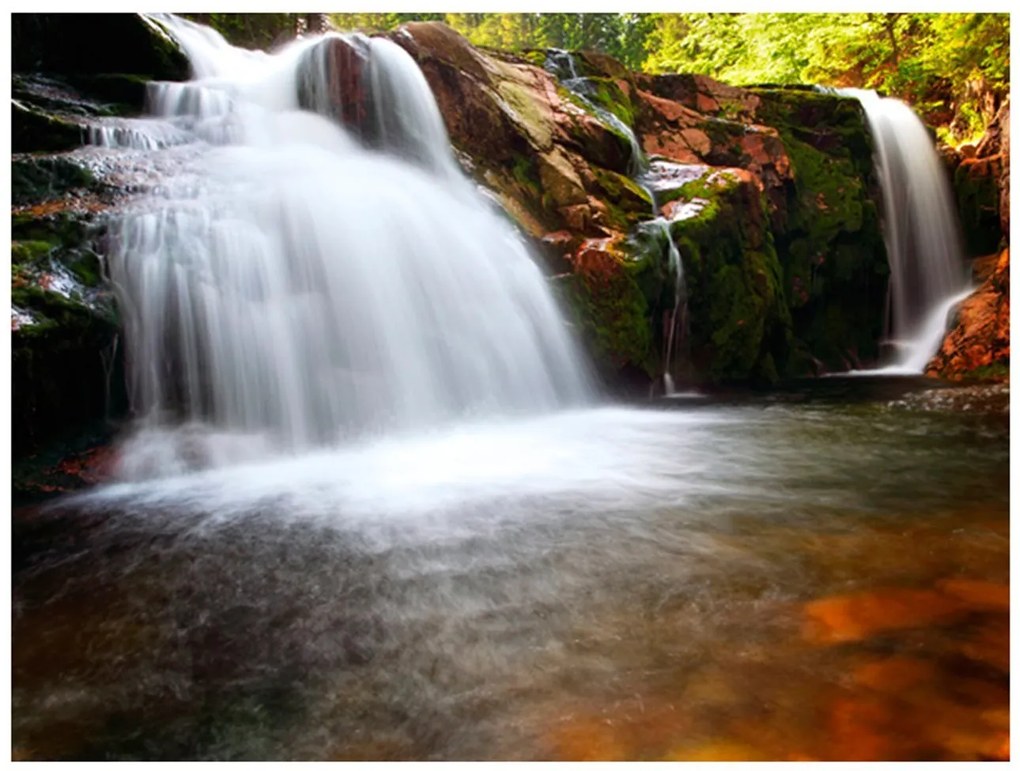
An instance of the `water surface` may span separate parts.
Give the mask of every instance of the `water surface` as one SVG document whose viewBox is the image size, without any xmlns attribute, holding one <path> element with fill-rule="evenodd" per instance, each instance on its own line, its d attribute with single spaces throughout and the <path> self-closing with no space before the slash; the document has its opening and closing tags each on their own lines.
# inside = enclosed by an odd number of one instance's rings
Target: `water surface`
<svg viewBox="0 0 1020 771">
<path fill-rule="evenodd" d="M 608 407 L 498 423 L 470 423 L 424 435 L 370 439 L 332 451 L 113 485 L 44 510 L 16 512 L 14 533 L 13 734 L 16 757 L 72 759 L 969 759 L 1008 757 L 1008 417 L 973 404 L 953 409 L 911 385 L 875 386 L 859 381 L 753 398 L 672 400 L 652 409 Z"/>
</svg>

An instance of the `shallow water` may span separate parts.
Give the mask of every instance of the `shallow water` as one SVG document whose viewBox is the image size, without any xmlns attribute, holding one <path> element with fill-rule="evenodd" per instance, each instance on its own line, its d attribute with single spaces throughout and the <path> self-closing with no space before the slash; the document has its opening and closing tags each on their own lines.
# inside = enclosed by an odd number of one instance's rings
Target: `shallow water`
<svg viewBox="0 0 1020 771">
<path fill-rule="evenodd" d="M 369 440 L 334 451 L 111 486 L 44 510 L 16 512 L 14 533 L 13 734 L 16 757 L 76 759 L 963 759 L 1008 757 L 1008 419 L 1001 413 L 924 406 L 915 386 L 845 382 L 758 398 L 668 400 L 655 409 L 609 407 L 508 422 L 464 425 L 432 434 Z"/>
</svg>

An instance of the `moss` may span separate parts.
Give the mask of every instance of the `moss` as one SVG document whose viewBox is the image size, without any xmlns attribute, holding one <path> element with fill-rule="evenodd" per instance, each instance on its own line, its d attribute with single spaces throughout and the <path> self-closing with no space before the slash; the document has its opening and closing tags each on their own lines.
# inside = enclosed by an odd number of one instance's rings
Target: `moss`
<svg viewBox="0 0 1020 771">
<path fill-rule="evenodd" d="M 608 225 L 619 231 L 627 231 L 642 220 L 647 219 L 652 210 L 652 201 L 647 192 L 627 176 L 592 164 L 589 168 L 594 176 L 602 194 L 600 198 L 607 208 Z"/>
<path fill-rule="evenodd" d="M 713 382 L 740 381 L 765 384 L 776 383 L 789 357 L 791 321 L 785 301 L 779 261 L 767 226 L 761 198 L 754 186 L 722 173 L 712 173 L 681 187 L 684 199 L 698 198 L 706 202 L 698 216 L 672 222 L 671 229 L 684 263 L 689 299 L 691 352 L 696 368 Z"/>
<path fill-rule="evenodd" d="M 83 189 L 96 189 L 98 184 L 93 174 L 86 168 L 63 157 L 45 157 L 26 156 L 13 159 L 11 167 L 11 181 L 12 203 L 17 206 L 29 204 L 63 196 L 72 191 Z"/>
<path fill-rule="evenodd" d="M 538 180 L 538 173 L 533 159 L 529 156 L 522 155 L 518 155 L 514 157 L 511 169 L 511 174 L 516 183 L 533 196 L 539 197 L 541 193 L 541 189 Z"/>
<path fill-rule="evenodd" d="M 13 152 L 56 151 L 67 150 L 81 146 L 83 142 L 82 128 L 77 124 L 66 119 L 48 114 L 18 101 L 12 100 L 11 125 L 11 146 Z"/>
<path fill-rule="evenodd" d="M 641 265 L 622 266 L 611 276 L 599 275 L 571 274 L 562 286 L 563 294 L 599 369 L 605 373 L 610 374 L 628 365 L 636 365 L 651 377 L 657 371 L 658 363 L 652 344 L 652 331 L 648 320 L 649 310 L 643 293 L 633 275 L 641 270 Z"/>
<path fill-rule="evenodd" d="M 635 108 L 629 97 L 620 87 L 615 79 L 603 77 L 592 77 L 585 80 L 587 88 L 586 95 L 591 101 L 614 115 L 627 126 L 633 126 L 635 118 Z"/>
<path fill-rule="evenodd" d="M 11 248 L 11 254 L 12 266 L 18 266 L 36 261 L 43 257 L 47 257 L 54 250 L 55 246 L 52 242 L 48 241 L 36 240 L 38 241 L 12 241 Z"/>
<path fill-rule="evenodd" d="M 976 368 L 965 374 L 963 380 L 969 382 L 1001 382 L 1009 380 L 1010 372 L 1010 367 L 1008 357 L 1006 359 L 994 362 L 994 363 Z"/>
<path fill-rule="evenodd" d="M 786 198 L 786 218 L 782 220 L 774 236 L 783 267 L 783 280 L 796 338 L 793 375 L 820 364 L 824 369 L 836 370 L 877 360 L 884 322 L 884 306 L 888 275 L 888 264 L 877 211 L 878 186 L 873 163 L 872 143 L 860 103 L 855 99 L 795 89 L 755 89 L 762 98 L 758 117 L 778 130 L 789 155 L 794 179 Z"/>
</svg>

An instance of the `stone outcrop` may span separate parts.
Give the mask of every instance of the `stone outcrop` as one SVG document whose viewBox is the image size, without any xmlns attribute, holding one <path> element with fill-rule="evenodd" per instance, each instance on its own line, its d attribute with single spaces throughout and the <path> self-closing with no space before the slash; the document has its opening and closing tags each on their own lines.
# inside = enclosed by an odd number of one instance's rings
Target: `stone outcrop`
<svg viewBox="0 0 1020 771">
<path fill-rule="evenodd" d="M 1010 102 L 1007 97 L 977 147 L 965 146 L 956 161 L 953 173 L 966 249 L 970 257 L 984 256 L 998 250 L 1000 246 L 1009 242 L 1009 128 Z"/>
<path fill-rule="evenodd" d="M 521 57 L 476 49 L 442 23 L 407 24 L 391 36 L 418 61 L 439 103 L 453 143 L 466 170 L 497 197 L 507 214 L 538 244 L 606 381 L 641 371 L 648 382 L 660 375 L 674 291 L 667 244 L 650 221 L 662 216 L 680 250 L 686 274 L 690 324 L 682 375 L 695 382 L 773 382 L 781 378 L 864 365 L 877 359 L 888 270 L 879 224 L 870 139 L 858 101 L 804 89 L 739 89 L 693 74 L 656 76 L 630 72 L 609 57 L 587 52 L 573 53 L 572 71 L 584 78 L 582 96 L 572 93 L 557 76 L 564 53 L 532 51 Z M 631 127 L 641 151 L 652 160 L 659 211 L 633 175 L 635 152 L 620 125 Z"/>
<path fill-rule="evenodd" d="M 11 201 L 11 314 L 12 450 L 16 460 L 36 453 L 58 439 L 65 450 L 81 451 L 110 433 L 107 418 L 123 413 L 126 405 L 119 345 L 119 316 L 99 256 L 104 214 L 128 193 L 131 182 L 117 182 L 91 164 L 76 150 L 85 142 L 87 126 L 98 119 L 138 114 L 144 103 L 146 82 L 151 79 L 180 79 L 188 76 L 188 62 L 155 21 L 133 14 L 15 14 L 12 18 L 13 36 Z"/>
<path fill-rule="evenodd" d="M 983 279 L 980 288 L 962 303 L 956 311 L 952 329 L 945 339 L 939 351 L 926 368 L 927 373 L 951 380 L 977 379 L 994 380 L 1008 379 L 1009 367 L 1009 331 L 1010 327 L 1009 278 L 1009 248 L 997 255 L 978 262 L 978 277 Z"/>
<path fill-rule="evenodd" d="M 1009 370 L 1009 128 L 1010 103 L 1007 97 L 977 147 L 964 147 L 956 161 L 954 180 L 967 252 L 974 260 L 974 276 L 980 287 L 958 307 L 940 350 L 927 365 L 926 374 L 951 380 L 1008 380 Z"/>
</svg>

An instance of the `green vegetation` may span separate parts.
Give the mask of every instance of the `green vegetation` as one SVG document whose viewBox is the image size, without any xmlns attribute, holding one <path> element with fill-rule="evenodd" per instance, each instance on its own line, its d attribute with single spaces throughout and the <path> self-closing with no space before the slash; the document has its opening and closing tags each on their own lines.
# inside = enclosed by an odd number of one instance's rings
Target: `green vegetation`
<svg viewBox="0 0 1020 771">
<path fill-rule="evenodd" d="M 443 20 L 476 45 L 520 52 L 538 48 L 593 49 L 614 57 L 630 68 L 654 73 L 677 72 L 704 74 L 735 85 L 805 83 L 872 88 L 911 102 L 946 139 L 960 143 L 983 131 L 1009 87 L 1009 14 L 945 13 L 777 13 L 608 14 L 532 13 L 386 14 L 330 14 L 330 20 L 341 29 L 387 30 L 409 20 Z"/>
<path fill-rule="evenodd" d="M 660 14 L 645 43 L 649 53 L 643 68 L 653 72 L 681 71 L 707 74 L 733 84 L 771 83 L 780 84 L 807 83 L 872 88 L 908 101 L 924 114 L 930 124 L 945 127 L 945 136 L 961 141 L 982 130 L 1009 89 L 1009 14 L 868 13 L 764 14 Z"/>
</svg>

